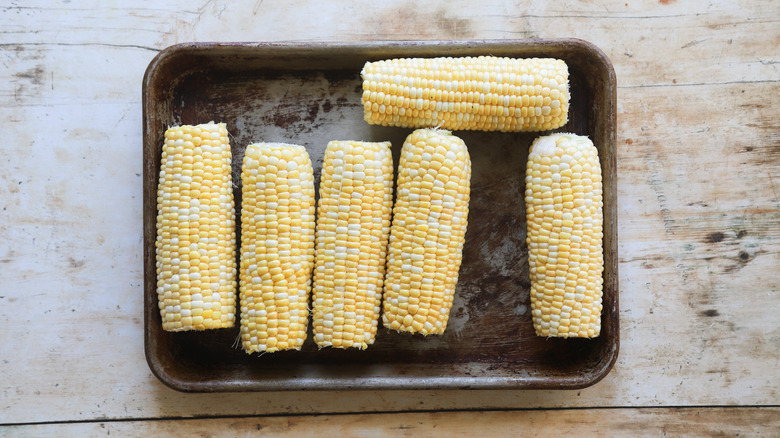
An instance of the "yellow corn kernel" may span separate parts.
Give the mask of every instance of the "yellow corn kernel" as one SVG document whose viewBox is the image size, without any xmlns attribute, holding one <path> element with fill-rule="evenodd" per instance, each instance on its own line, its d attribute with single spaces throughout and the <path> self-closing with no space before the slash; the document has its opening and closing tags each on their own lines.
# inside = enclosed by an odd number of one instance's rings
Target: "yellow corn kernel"
<svg viewBox="0 0 780 438">
<path fill-rule="evenodd" d="M 211 123 L 194 126 L 187 125 L 172 127 L 166 130 L 161 160 L 157 198 L 157 238 L 155 243 L 158 303 L 164 331 L 199 330 L 232 327 L 235 319 L 236 259 L 235 215 L 231 173 L 231 153 L 226 124 Z"/>
<path fill-rule="evenodd" d="M 530 149 L 526 173 L 526 191 L 525 195 L 531 288 L 530 295 L 534 327 L 537 335 L 552 337 L 598 337 L 601 329 L 603 253 L 602 244 L 603 226 L 601 169 L 597 149 L 587 137 L 563 133 L 537 138 Z"/>
<path fill-rule="evenodd" d="M 366 63 L 361 72 L 363 83 L 362 104 L 364 108 L 364 118 L 369 124 L 414 128 L 439 127 L 452 130 L 475 130 L 508 132 L 527 131 L 543 131 L 559 128 L 567 123 L 569 101 L 568 68 L 564 61 L 550 58 L 533 58 L 523 59 L 489 56 L 473 57 L 401 58 Z"/>
<path fill-rule="evenodd" d="M 246 149 L 242 169 L 241 239 L 240 280 L 241 332 L 242 346 L 247 353 L 264 352 L 301 348 L 307 336 L 308 318 L 308 304 L 314 258 L 314 218 L 315 213 L 313 171 L 308 152 L 301 146 L 276 143 L 251 144 Z"/>
<path fill-rule="evenodd" d="M 388 250 L 387 269 L 384 286 L 383 323 L 385 327 L 399 331 L 416 332 L 426 334 L 442 334 L 446 327 L 455 292 L 466 233 L 470 190 L 471 162 L 465 142 L 447 131 L 434 129 L 418 129 L 407 137 L 401 152 L 397 181 L 397 191 Z"/>
<path fill-rule="evenodd" d="M 393 163 L 389 142 L 374 143 L 353 141 L 333 141 L 328 144 L 323 160 L 317 218 L 315 267 L 313 291 L 313 335 L 318 347 L 356 348 L 365 349 L 374 342 L 379 318 L 392 207 Z"/>
</svg>

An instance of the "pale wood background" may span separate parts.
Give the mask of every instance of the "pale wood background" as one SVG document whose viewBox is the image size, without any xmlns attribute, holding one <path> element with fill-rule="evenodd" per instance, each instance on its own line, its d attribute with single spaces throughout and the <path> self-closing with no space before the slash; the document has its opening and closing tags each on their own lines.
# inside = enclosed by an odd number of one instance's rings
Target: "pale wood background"
<svg viewBox="0 0 780 438">
<path fill-rule="evenodd" d="M 523 430 L 544 435 L 576 430 L 617 435 L 739 434 L 777 436 L 780 419 L 780 137 L 780 2 L 768 0 L 701 2 L 665 0 L 658 2 L 567 1 L 563 2 L 473 1 L 382 2 L 292 1 L 37 1 L 0 1 L 0 119 L 3 142 L 0 163 L 0 421 L 0 433 L 15 436 L 68 435 L 79 436 L 179 434 L 183 431 L 211 436 L 242 436 L 257 432 L 286 436 L 311 435 L 329 429 L 341 435 L 420 436 L 469 431 L 500 436 Z M 180 394 L 158 383 L 144 360 L 142 331 L 141 136 L 141 80 L 146 66 L 160 49 L 185 41 L 360 41 L 406 39 L 562 38 L 583 38 L 600 47 L 611 59 L 618 77 L 618 157 L 621 349 L 617 365 L 600 384 L 578 391 L 409 391 L 230 394 Z"/>
</svg>

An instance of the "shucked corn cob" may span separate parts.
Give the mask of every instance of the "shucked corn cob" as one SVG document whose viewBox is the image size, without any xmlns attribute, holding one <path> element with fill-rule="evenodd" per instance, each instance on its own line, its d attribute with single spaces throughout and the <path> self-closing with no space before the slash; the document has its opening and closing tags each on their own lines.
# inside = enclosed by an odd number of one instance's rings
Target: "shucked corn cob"
<svg viewBox="0 0 780 438">
<path fill-rule="evenodd" d="M 466 231 L 470 190 L 471 161 L 464 141 L 446 131 L 420 128 L 407 137 L 402 149 L 399 164 L 396 201 L 394 205 L 384 290 L 384 303 L 383 324 L 388 328 L 399 331 L 418 332 L 426 335 L 443 333 L 446 327 L 458 277 Z"/>
<path fill-rule="evenodd" d="M 568 67 L 563 60 L 544 58 L 520 59 L 489 56 L 473 57 L 405 58 L 366 63 L 362 71 L 364 118 L 370 124 L 415 128 L 436 127 L 453 130 L 476 130 L 509 132 L 520 131 L 542 131 L 558 128 L 566 124 L 569 104 Z"/>
<path fill-rule="evenodd" d="M 245 352 L 271 352 L 288 349 L 300 349 L 307 335 L 308 315 L 308 302 L 314 258 L 314 188 L 312 166 L 308 153 L 302 146 L 273 143 L 248 145 L 245 153 L 242 171 L 241 249 L 240 274 L 241 338 Z"/>
<path fill-rule="evenodd" d="M 200 330 L 233 326 L 235 317 L 236 268 L 235 263 L 236 245 L 234 220 L 235 216 L 231 172 L 231 153 L 226 125 L 211 123 L 194 126 L 177 126 L 166 130 L 162 153 L 157 200 L 157 219 L 156 262 L 158 299 L 164 331 Z"/>
<path fill-rule="evenodd" d="M 554 134 L 536 139 L 530 149 L 526 174 L 527 241 L 529 252 L 532 315 L 536 334 L 540 336 L 563 337 L 595 337 L 600 334 L 602 302 L 603 269 L 602 232 L 602 193 L 601 170 L 597 150 L 588 138 L 571 134 Z"/>
<path fill-rule="evenodd" d="M 355 347 L 363 349 L 374 343 L 379 317 L 392 206 L 393 170 L 390 142 L 374 143 L 351 141 L 333 141 L 328 144 L 323 161 L 317 219 L 315 269 L 313 289 L 313 335 L 318 347 L 332 346 L 339 348 Z"/>
</svg>

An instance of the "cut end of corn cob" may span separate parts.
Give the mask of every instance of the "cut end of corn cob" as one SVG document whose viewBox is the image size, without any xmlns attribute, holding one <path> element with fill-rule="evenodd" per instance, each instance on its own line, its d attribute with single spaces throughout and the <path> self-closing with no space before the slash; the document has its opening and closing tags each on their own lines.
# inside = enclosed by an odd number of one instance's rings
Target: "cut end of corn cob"
<svg viewBox="0 0 780 438">
<path fill-rule="evenodd" d="M 314 238 L 315 216 L 314 189 L 312 165 L 307 151 L 301 146 L 277 143 L 250 144 L 245 152 L 241 176 L 243 185 L 242 198 L 240 281 L 241 332 L 242 346 L 247 353 L 264 352 L 301 348 L 307 336 L 308 316 L 308 303 L 314 259 Z"/>
<path fill-rule="evenodd" d="M 328 144 L 323 161 L 317 219 L 315 268 L 313 292 L 313 335 L 318 347 L 355 348 L 364 349 L 374 343 L 379 317 L 392 207 L 393 165 L 390 142 L 375 143 L 352 141 L 333 141 Z"/>
<path fill-rule="evenodd" d="M 466 230 L 470 192 L 471 163 L 467 147 L 461 139 L 444 130 L 430 129 L 418 129 L 407 137 L 402 149 L 399 164 L 396 201 L 393 208 L 393 216 L 388 250 L 387 269 L 384 286 L 384 302 L 383 325 L 392 330 L 427 334 L 442 334 L 446 328 L 457 282 Z"/>
<path fill-rule="evenodd" d="M 233 327 L 235 318 L 236 258 L 235 216 L 231 171 L 231 153 L 226 125 L 211 123 L 194 126 L 189 125 L 172 127 L 165 132 L 157 197 L 157 238 L 155 242 L 158 302 L 164 331 L 200 330 Z"/>
<path fill-rule="evenodd" d="M 568 68 L 564 61 L 550 58 L 536 58 L 522 59 L 488 56 L 473 57 L 403 58 L 366 63 L 362 70 L 364 118 L 369 124 L 413 128 L 438 127 L 451 130 L 475 130 L 508 132 L 527 131 L 544 131 L 559 128 L 567 123 L 569 101 Z"/>
<path fill-rule="evenodd" d="M 587 137 L 564 133 L 538 138 L 531 147 L 527 166 L 525 195 L 531 288 L 530 295 L 534 327 L 537 335 L 551 337 L 598 337 L 601 329 L 603 253 L 602 247 L 603 227 L 601 169 L 597 149 Z"/>
</svg>

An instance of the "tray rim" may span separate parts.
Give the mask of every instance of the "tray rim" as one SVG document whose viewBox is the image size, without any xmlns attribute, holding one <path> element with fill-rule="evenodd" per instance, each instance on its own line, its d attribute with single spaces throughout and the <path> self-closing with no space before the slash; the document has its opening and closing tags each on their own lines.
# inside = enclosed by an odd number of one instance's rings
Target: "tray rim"
<svg viewBox="0 0 780 438">
<path fill-rule="evenodd" d="M 145 208 L 143 213 L 144 245 L 144 347 L 146 361 L 153 374 L 166 386 L 181 392 L 249 392 L 323 390 L 405 390 L 538 389 L 579 389 L 591 386 L 600 381 L 610 372 L 617 360 L 620 342 L 617 225 L 616 206 L 612 206 L 614 226 L 612 256 L 615 260 L 613 277 L 614 293 L 612 311 L 615 315 L 611 322 L 614 331 L 613 340 L 599 364 L 585 373 L 556 378 L 525 376 L 515 377 L 499 376 L 375 377 L 364 377 L 360 383 L 345 379 L 342 385 L 332 383 L 340 379 L 329 377 L 327 384 L 316 378 L 297 378 L 293 386 L 287 381 L 256 382 L 251 385 L 241 382 L 183 381 L 175 378 L 155 360 L 153 348 L 154 341 L 149 326 L 154 315 L 158 315 L 156 301 L 156 291 L 147 291 L 147 276 L 157 277 L 155 272 L 147 273 L 147 257 L 154 257 L 153 242 L 147 242 L 147 225 Z M 288 41 L 262 42 L 182 42 L 164 48 L 150 62 L 143 76 L 142 86 L 143 158 L 154 145 L 147 145 L 150 134 L 149 118 L 152 100 L 146 91 L 151 87 L 154 73 L 182 51 L 201 51 L 206 54 L 215 49 L 224 48 L 250 53 L 259 50 L 261 54 L 297 52 L 301 55 L 334 50 L 358 51 L 373 51 L 423 48 L 437 48 L 442 55 L 467 56 L 467 52 L 485 52 L 493 47 L 505 50 L 510 45 L 539 48 L 567 45 L 578 51 L 588 52 L 606 75 L 606 83 L 613 86 L 601 119 L 606 122 L 608 144 L 600 147 L 610 147 L 616 152 L 616 127 L 617 82 L 613 65 L 603 51 L 589 41 L 573 38 L 550 39 L 488 39 L 455 41 L 441 40 L 401 40 L 358 42 L 310 42 Z M 156 184 L 156 176 L 143 159 L 143 198 L 148 192 L 148 185 Z M 616 188 L 618 176 L 615 153 L 611 157 Z"/>
</svg>

